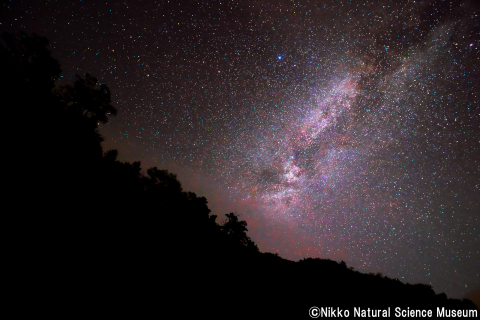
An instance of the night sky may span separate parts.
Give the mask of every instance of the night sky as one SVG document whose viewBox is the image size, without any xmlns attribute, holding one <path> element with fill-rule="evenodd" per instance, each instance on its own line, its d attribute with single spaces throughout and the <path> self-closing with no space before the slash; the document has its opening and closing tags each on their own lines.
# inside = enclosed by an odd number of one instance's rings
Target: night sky
<svg viewBox="0 0 480 320">
<path fill-rule="evenodd" d="M 109 86 L 118 115 L 99 129 L 105 139 L 104 150 L 118 149 L 120 161 L 141 161 L 143 170 L 153 166 L 176 173 L 184 189 L 206 197 L 212 213 L 221 217 L 232 211 L 248 222 L 249 234 L 261 251 L 275 253 L 294 261 L 311 256 L 342 261 L 362 272 L 378 272 L 404 282 L 431 284 L 437 293 L 444 292 L 451 298 L 461 298 L 480 286 L 480 12 L 479 1 L 294 1 L 290 0 L 234 1 L 5 1 L 0 10 L 0 31 L 36 33 L 49 39 L 51 55 L 59 61 L 63 71 L 58 84 L 72 83 L 75 75 L 89 73 Z"/>
</svg>

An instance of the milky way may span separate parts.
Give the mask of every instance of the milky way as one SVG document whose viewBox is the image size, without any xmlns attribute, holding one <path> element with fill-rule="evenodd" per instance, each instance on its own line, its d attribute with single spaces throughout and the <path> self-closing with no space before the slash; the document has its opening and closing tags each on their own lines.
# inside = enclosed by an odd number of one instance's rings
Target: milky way
<svg viewBox="0 0 480 320">
<path fill-rule="evenodd" d="M 480 96 L 480 11 L 475 2 L 421 1 L 269 1 L 136 1 L 110 4 L 93 1 L 60 4 L 23 1 L 23 7 L 13 4 L 2 8 L 2 30 L 34 32 L 49 38 L 52 54 L 63 67 L 61 83 L 71 81 L 75 73 L 90 73 L 109 86 L 119 115 L 100 129 L 105 138 L 104 149 L 118 148 L 122 160 L 141 161 L 144 169 L 155 166 L 177 173 L 184 188 L 206 197 L 213 212 L 219 216 L 235 210 L 248 224 L 249 234 L 262 251 L 277 252 L 285 258 L 296 260 L 307 257 L 318 257 L 346 261 L 347 265 L 364 272 L 379 272 L 406 282 L 431 284 L 436 291 L 460 298 L 480 285 L 479 223 L 480 209 Z"/>
</svg>

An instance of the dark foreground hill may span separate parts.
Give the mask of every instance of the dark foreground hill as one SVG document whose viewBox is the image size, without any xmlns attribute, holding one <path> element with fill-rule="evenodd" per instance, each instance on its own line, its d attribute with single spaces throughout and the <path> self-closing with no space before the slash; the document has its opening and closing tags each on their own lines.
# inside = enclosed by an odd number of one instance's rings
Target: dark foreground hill
<svg viewBox="0 0 480 320">
<path fill-rule="evenodd" d="M 49 268 L 59 265 L 54 271 L 45 270 L 49 276 L 46 285 L 58 287 L 58 295 L 50 306 L 54 308 L 59 302 L 69 310 L 92 313 L 93 308 L 104 314 L 137 316 L 174 314 L 181 318 L 245 318 L 260 319 L 267 318 L 294 319 L 309 318 L 308 314 L 310 307 L 347 310 L 353 315 L 355 307 L 365 309 L 390 309 L 393 316 L 394 308 L 428 310 L 436 314 L 437 307 L 443 307 L 449 310 L 477 310 L 469 300 L 447 299 L 446 294 L 436 294 L 429 286 L 421 284 L 412 285 L 378 275 L 362 274 L 350 269 L 344 264 L 329 260 L 309 259 L 293 262 L 269 253 L 259 253 L 237 246 L 228 239 L 205 246 L 206 239 L 191 239 L 178 228 L 171 229 L 141 226 L 146 221 L 131 221 L 128 226 L 124 225 L 122 232 L 102 233 L 88 244 L 78 244 L 75 250 L 66 254 L 59 248 L 51 252 L 52 257 L 43 264 Z M 73 241 L 64 239 L 62 245 L 69 247 Z M 133 226 L 138 223 L 138 231 L 131 231 Z M 71 263 L 64 261 L 68 256 Z"/>
<path fill-rule="evenodd" d="M 343 263 L 318 259 L 308 259 L 297 262 L 288 261 L 270 253 L 261 253 L 247 234 L 247 225 L 234 214 L 228 214 L 224 223 L 219 224 L 209 210 L 206 199 L 184 191 L 175 175 L 152 167 L 143 175 L 139 161 L 132 164 L 118 161 L 116 149 L 104 153 L 101 147 L 102 138 L 97 129 L 99 122 L 107 123 L 109 116 L 117 112 L 110 102 L 110 93 L 107 86 L 91 76 L 79 77 L 72 86 L 54 87 L 54 81 L 60 74 L 58 63 L 49 56 L 46 39 L 22 34 L 15 36 L 6 34 L 0 47 L 1 79 L 0 93 L 4 99 L 6 114 L 21 122 L 22 128 L 9 137 L 7 147 L 14 158 L 9 169 L 9 189 L 14 191 L 8 202 L 16 206 L 6 214 L 13 220 L 6 225 L 11 233 L 7 243 L 12 254 L 10 260 L 17 275 L 13 299 L 38 314 L 101 317 L 224 318 L 277 318 L 286 319 L 309 318 L 309 308 L 316 306 L 337 316 L 338 308 L 348 309 L 353 317 L 353 307 L 374 308 L 401 307 L 422 309 L 440 307 L 451 309 L 476 309 L 472 302 L 447 299 L 444 294 L 436 295 L 429 286 L 404 284 L 397 280 L 380 276 L 362 274 L 350 269 Z"/>
</svg>

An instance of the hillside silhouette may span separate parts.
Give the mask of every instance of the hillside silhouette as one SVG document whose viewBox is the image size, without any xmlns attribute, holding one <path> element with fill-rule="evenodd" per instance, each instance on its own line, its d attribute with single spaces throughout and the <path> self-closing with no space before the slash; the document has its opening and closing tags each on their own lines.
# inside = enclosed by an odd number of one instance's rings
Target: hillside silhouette
<svg viewBox="0 0 480 320">
<path fill-rule="evenodd" d="M 117 150 L 102 151 L 98 124 L 107 122 L 117 111 L 111 104 L 109 88 L 87 73 L 84 78 L 78 76 L 73 85 L 54 86 L 61 72 L 58 62 L 49 55 L 47 39 L 38 36 L 3 34 L 0 49 L 2 95 L 6 112 L 21 123 L 21 128 L 8 140 L 14 155 L 12 189 L 16 190 L 20 209 L 13 213 L 16 245 L 21 247 L 17 254 L 19 270 L 24 276 L 25 286 L 36 293 L 30 298 L 36 299 L 42 310 L 55 314 L 136 315 L 175 315 L 181 319 L 201 316 L 231 318 L 308 318 L 309 307 L 381 307 L 477 309 L 471 301 L 450 299 L 444 294 L 436 294 L 428 284 L 409 284 L 377 274 L 363 274 L 350 268 L 343 262 L 309 258 L 294 262 L 270 253 L 262 253 L 248 235 L 248 224 L 233 213 L 226 214 L 224 223 L 218 223 L 216 215 L 211 215 L 207 200 L 183 189 L 175 174 L 153 167 L 142 173 L 140 162 L 129 163 L 117 160 Z"/>
</svg>

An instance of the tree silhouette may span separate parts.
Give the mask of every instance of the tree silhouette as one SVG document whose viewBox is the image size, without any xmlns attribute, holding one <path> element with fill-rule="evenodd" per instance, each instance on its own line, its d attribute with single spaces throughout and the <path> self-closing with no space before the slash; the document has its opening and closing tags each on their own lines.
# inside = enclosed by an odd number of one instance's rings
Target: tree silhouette
<svg viewBox="0 0 480 320">
<path fill-rule="evenodd" d="M 238 217 L 235 213 L 226 214 L 227 219 L 225 223 L 221 227 L 222 232 L 229 236 L 235 242 L 240 244 L 248 248 L 253 250 L 258 251 L 258 247 L 254 243 L 247 235 L 246 232 L 248 231 L 247 226 L 247 221 L 238 221 Z"/>
<path fill-rule="evenodd" d="M 169 198 L 167 193 L 175 197 L 180 195 L 183 190 L 180 183 L 177 179 L 176 175 L 168 172 L 168 170 L 159 170 L 156 166 L 147 170 L 148 177 L 145 178 L 145 187 L 147 193 L 156 193 L 165 195 L 165 201 L 172 201 L 175 199 Z"/>
<path fill-rule="evenodd" d="M 2 105 L 5 119 L 16 122 L 16 129 L 6 142 L 8 146 L 16 156 L 18 160 L 13 164 L 17 166 L 15 171 L 23 173 L 27 167 L 32 165 L 32 157 L 37 157 L 41 153 L 43 141 L 52 139 L 52 126 L 43 121 L 58 116 L 58 109 L 56 109 L 56 98 L 52 91 L 54 87 L 54 81 L 58 79 L 61 71 L 58 62 L 50 56 L 50 52 L 47 48 L 48 40 L 35 34 L 28 36 L 23 32 L 16 34 L 3 33 L 0 40 L 0 95 L 2 99 Z M 35 175 L 30 175 L 30 179 L 35 181 Z"/>
<path fill-rule="evenodd" d="M 73 86 L 66 85 L 58 89 L 57 93 L 61 99 L 62 105 L 70 112 L 76 115 L 91 120 L 92 124 L 103 123 L 107 123 L 108 119 L 107 115 L 116 115 L 117 111 L 111 104 L 109 88 L 104 84 L 99 84 L 96 78 L 87 73 L 84 80 L 78 74 Z"/>
<path fill-rule="evenodd" d="M 10 97 L 14 97 L 15 101 L 4 101 L 4 103 L 14 103 L 18 105 L 18 101 L 31 101 L 41 99 L 51 95 L 51 90 L 54 86 L 54 81 L 59 77 L 61 70 L 57 61 L 50 56 L 50 52 L 47 48 L 49 42 L 45 37 L 41 37 L 35 34 L 28 36 L 23 31 L 18 34 L 3 33 L 1 38 L 3 43 L 0 43 L 0 61 L 2 62 L 0 68 L 0 75 L 2 82 L 1 90 Z M 43 108 L 35 108 L 38 110 Z M 24 94 L 18 95 L 20 93 Z"/>
</svg>

